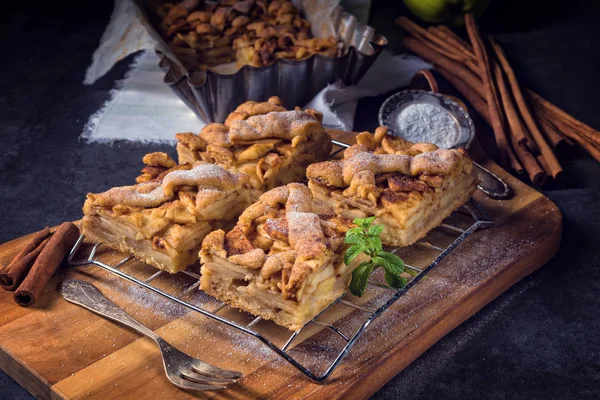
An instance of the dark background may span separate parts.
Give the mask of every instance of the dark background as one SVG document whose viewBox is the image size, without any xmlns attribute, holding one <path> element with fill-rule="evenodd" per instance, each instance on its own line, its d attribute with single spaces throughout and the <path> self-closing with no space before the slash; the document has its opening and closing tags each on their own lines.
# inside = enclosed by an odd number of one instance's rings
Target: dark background
<svg viewBox="0 0 600 400">
<path fill-rule="evenodd" d="M 597 316 L 600 309 L 600 164 L 578 150 L 572 150 L 561 159 L 566 172 L 563 184 L 544 188 L 543 192 L 559 206 L 565 218 L 561 251 L 553 261 L 516 285 L 444 338 L 380 390 L 373 398 L 446 398 L 453 399 L 508 398 L 541 399 L 600 398 L 600 320 Z M 82 86 L 83 75 L 113 10 L 111 1 L 45 2 L 3 4 L 0 16 L 0 180 L 0 243 L 66 220 L 81 218 L 81 206 L 86 193 L 130 183 L 140 168 L 142 155 L 152 151 L 166 151 L 174 156 L 174 148 L 167 146 L 117 143 L 112 146 L 82 143 L 77 139 L 89 117 L 107 100 L 116 80 L 123 77 L 131 58 L 124 61 L 93 86 Z M 600 87 L 600 38 L 597 33 L 600 5 L 594 1 L 494 1 L 479 22 L 484 33 L 492 34 L 503 46 L 521 82 L 578 118 L 595 127 L 600 128 L 600 103 L 597 92 Z M 400 1 L 374 1 L 370 22 L 390 39 L 391 47 L 397 49 L 401 32 L 388 21 L 400 13 Z M 373 129 L 376 124 L 376 113 L 385 96 L 360 100 L 355 129 Z M 0 371 L 0 398 L 25 399 L 31 396 Z M 481 137 L 491 134 L 482 130 Z"/>
</svg>

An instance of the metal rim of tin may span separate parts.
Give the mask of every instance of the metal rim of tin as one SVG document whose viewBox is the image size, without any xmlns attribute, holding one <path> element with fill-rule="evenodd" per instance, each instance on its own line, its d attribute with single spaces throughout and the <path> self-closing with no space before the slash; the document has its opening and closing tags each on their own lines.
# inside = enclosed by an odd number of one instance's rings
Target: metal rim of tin
<svg viewBox="0 0 600 400">
<path fill-rule="evenodd" d="M 459 132 L 459 141 L 450 148 L 456 148 L 461 147 L 468 148 L 475 137 L 475 130 L 473 121 L 465 109 L 456 102 L 441 94 L 420 90 L 406 90 L 397 93 L 387 98 L 379 109 L 378 120 L 380 125 L 386 126 L 392 135 L 402 137 L 395 127 L 395 122 L 391 117 L 395 115 L 399 110 L 403 109 L 412 104 L 426 103 L 436 105 L 446 110 L 454 121 L 456 127 Z"/>
</svg>

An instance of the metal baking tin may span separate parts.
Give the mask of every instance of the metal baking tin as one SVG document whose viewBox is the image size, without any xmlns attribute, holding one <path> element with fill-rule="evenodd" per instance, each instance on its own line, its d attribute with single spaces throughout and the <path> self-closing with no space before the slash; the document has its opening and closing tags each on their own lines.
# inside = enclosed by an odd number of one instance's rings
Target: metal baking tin
<svg viewBox="0 0 600 400">
<path fill-rule="evenodd" d="M 191 75 L 176 62 L 163 53 L 157 52 L 161 58 L 159 66 L 166 72 L 164 80 L 184 103 L 200 118 L 207 122 L 223 122 L 226 118 L 237 106 L 246 101 L 264 101 L 273 96 L 279 96 L 288 110 L 306 104 L 328 84 L 341 80 L 345 85 L 354 85 L 361 79 L 388 43 L 386 38 L 377 34 L 373 28 L 359 23 L 354 16 L 346 12 L 339 5 L 332 14 L 335 30 L 339 39 L 343 41 L 345 54 L 339 57 L 328 57 L 316 54 L 303 61 L 293 61 L 281 59 L 268 66 L 259 68 L 246 66 L 230 76 L 210 71 L 197 71 Z"/>
</svg>

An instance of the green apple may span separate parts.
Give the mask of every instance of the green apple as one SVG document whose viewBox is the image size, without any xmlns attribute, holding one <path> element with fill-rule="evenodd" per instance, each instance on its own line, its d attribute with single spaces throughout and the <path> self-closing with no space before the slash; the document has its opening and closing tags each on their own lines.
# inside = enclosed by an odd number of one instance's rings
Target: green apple
<svg viewBox="0 0 600 400">
<path fill-rule="evenodd" d="M 464 14 L 468 12 L 473 13 L 476 18 L 483 14 L 490 0 L 403 0 L 407 8 L 416 16 L 425 22 L 432 23 L 447 23 L 452 25 L 459 26 L 464 24 Z"/>
</svg>

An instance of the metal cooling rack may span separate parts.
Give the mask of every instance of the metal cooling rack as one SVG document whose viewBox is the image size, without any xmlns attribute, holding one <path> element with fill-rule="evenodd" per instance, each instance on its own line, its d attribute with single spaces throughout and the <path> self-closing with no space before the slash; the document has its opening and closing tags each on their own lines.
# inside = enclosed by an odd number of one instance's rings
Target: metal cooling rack
<svg viewBox="0 0 600 400">
<path fill-rule="evenodd" d="M 68 255 L 68 263 L 73 266 L 96 266 L 166 298 L 171 301 L 219 322 L 229 327 L 256 338 L 312 380 L 316 382 L 322 382 L 330 376 L 369 325 L 432 270 L 449 254 L 469 236 L 477 230 L 491 226 L 493 222 L 478 204 L 471 200 L 454 214 L 461 214 L 463 218 L 469 218 L 471 224 L 462 224 L 463 228 L 450 223 L 444 223 L 433 231 L 443 231 L 445 235 L 453 235 L 454 240 L 444 248 L 429 241 L 420 241 L 408 248 L 421 247 L 436 254 L 427 267 L 421 268 L 410 265 L 405 265 L 412 277 L 404 288 L 398 290 L 390 288 L 373 280 L 369 281 L 370 290 L 377 290 L 383 293 L 377 295 L 377 299 L 383 303 L 379 306 L 371 307 L 356 304 L 357 298 L 347 294 L 340 297 L 300 329 L 292 333 L 282 346 L 278 345 L 259 329 L 262 318 L 257 317 L 247 324 L 241 324 L 219 314 L 227 305 L 221 302 L 212 311 L 181 299 L 199 287 L 199 274 L 188 270 L 180 272 L 193 278 L 197 281 L 186 288 L 178 295 L 172 295 L 152 285 L 151 282 L 160 276 L 171 276 L 162 270 L 143 280 L 122 271 L 122 267 L 135 257 L 129 256 L 113 265 L 106 264 L 95 257 L 100 244 L 94 244 L 87 258 L 76 260 L 75 256 L 79 251 L 84 239 L 82 234 Z M 333 354 L 332 360 L 321 373 L 314 371 L 291 354 L 294 349 L 293 344 L 299 341 L 299 336 L 310 327 L 316 327 L 342 339 L 344 345 Z M 336 306 L 346 307 L 362 317 L 362 323 L 350 334 L 345 334 L 341 326 L 337 325 L 342 319 L 332 323 L 324 322 L 325 317 Z M 394 253 L 406 248 L 394 248 Z"/>
</svg>

